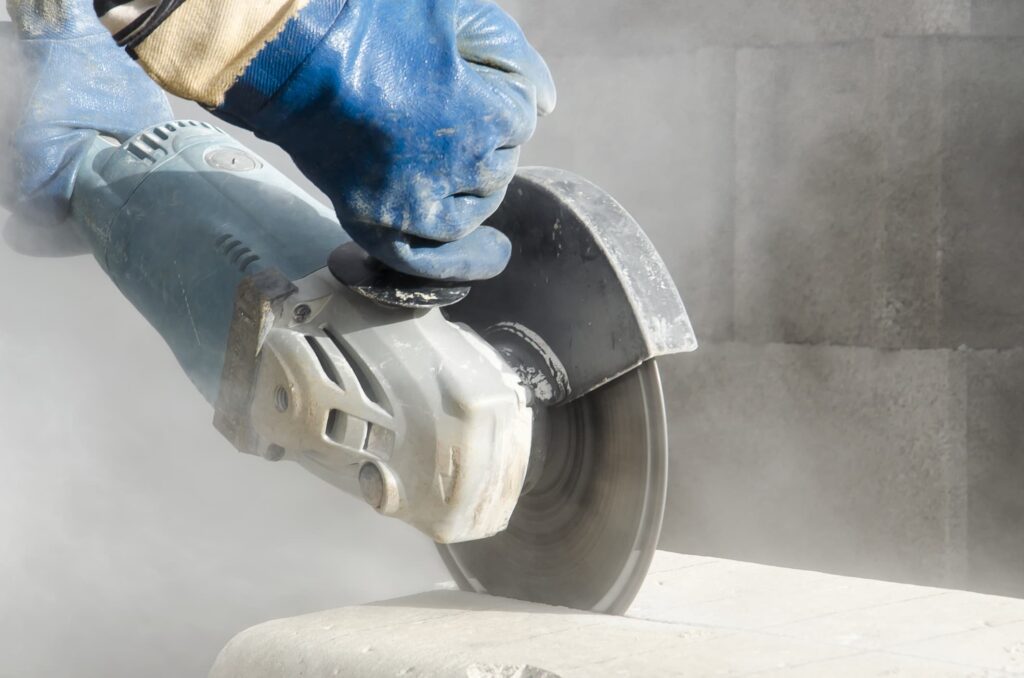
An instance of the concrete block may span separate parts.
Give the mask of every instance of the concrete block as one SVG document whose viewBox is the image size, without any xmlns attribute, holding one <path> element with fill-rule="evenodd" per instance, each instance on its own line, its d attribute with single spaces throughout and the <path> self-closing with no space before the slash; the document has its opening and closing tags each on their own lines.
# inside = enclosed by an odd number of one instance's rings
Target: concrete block
<svg viewBox="0 0 1024 678">
<path fill-rule="evenodd" d="M 903 581 L 954 586 L 1017 595 L 1024 592 L 1019 566 L 1024 559 L 1024 464 L 1019 453 L 1024 434 L 1024 351 L 882 351 L 843 347 L 704 345 L 699 353 L 662 361 L 663 379 L 668 391 L 673 462 L 663 548 Z"/>
<path fill-rule="evenodd" d="M 613 617 L 455 591 L 435 591 L 380 603 L 334 610 L 265 623 L 240 633 L 222 650 L 210 674 L 211 678 L 315 678 L 339 675 L 483 678 L 573 678 L 587 676 L 699 676 L 714 675 L 833 676 L 898 675 L 924 676 L 972 676 L 1019 669 L 1020 630 L 1024 601 L 721 560 L 659 553 L 628 617 Z"/>
<path fill-rule="evenodd" d="M 532 42 L 553 58 L 584 54 L 597 57 L 678 53 L 708 46 L 769 45 L 850 41 L 894 35 L 929 35 L 966 34 L 972 30 L 971 0 L 648 0 L 628 3 L 615 0 L 582 0 L 541 3 L 519 0 L 513 3 L 513 10 Z"/>
<path fill-rule="evenodd" d="M 1018 564 L 1024 560 L 1024 461 L 1019 453 L 1024 434 L 1024 351 L 888 351 L 843 347 L 706 345 L 696 354 L 662 361 L 663 380 L 668 392 L 673 463 L 663 548 L 903 581 L 954 586 L 1013 595 L 1024 593 Z"/>
<path fill-rule="evenodd" d="M 524 163 L 560 166 L 586 176 L 612 194 L 635 216 L 659 249 L 682 292 L 692 319 L 702 339 L 728 340 L 732 333 L 733 192 L 734 51 L 710 49 L 664 57 L 630 57 L 599 62 L 589 55 L 552 61 L 552 68 L 559 85 L 559 107 L 555 114 L 541 121 L 536 137 L 524 152 Z"/>
<path fill-rule="evenodd" d="M 876 651 L 925 643 L 936 637 L 952 637 L 958 634 L 976 633 L 995 627 L 1010 629 L 1019 628 L 1021 600 L 959 591 L 948 591 L 936 596 L 934 590 L 921 587 L 916 597 L 904 597 L 884 603 L 885 625 L 878 624 L 879 605 L 866 604 L 862 607 L 839 608 L 845 597 L 833 591 L 825 597 L 835 596 L 837 607 L 820 615 L 810 616 L 775 627 L 786 636 L 826 643 L 844 644 L 854 637 L 858 648 Z"/>
<path fill-rule="evenodd" d="M 927 587 L 867 579 L 856 580 L 832 574 L 715 558 L 703 557 L 701 563 L 691 563 L 692 556 L 659 551 L 642 589 L 628 612 L 629 617 L 674 624 L 697 624 L 711 628 L 734 627 L 751 630 L 797 627 L 801 622 L 885 607 L 919 599 L 935 591 Z M 864 649 L 877 650 L 881 647 L 865 643 Z M 824 635 L 811 639 L 834 641 Z M 916 638 L 929 637 L 926 631 Z M 976 594 L 963 594 L 986 599 Z"/>
<path fill-rule="evenodd" d="M 1024 69 L 1024 39 L 948 38 L 882 39 L 766 48 L 678 50 L 670 54 L 554 55 L 550 62 L 560 86 L 560 109 L 542 123 L 523 161 L 565 167 L 596 180 L 637 216 L 669 263 L 703 341 L 817 343 L 894 348 L 1003 348 L 1017 346 L 1024 335 L 1024 280 L 1016 263 L 1024 259 L 1024 203 L 1017 199 L 1024 172 L 1018 149 L 1024 131 Z"/>
<path fill-rule="evenodd" d="M 1024 235 L 1018 227 L 1024 215 L 1019 195 L 1024 169 L 1017 147 L 1024 134 L 1024 73 L 1013 65 L 1024 61 L 1024 41 L 1015 39 L 909 38 L 827 45 L 741 50 L 737 58 L 735 329 L 738 340 L 754 343 L 820 343 L 899 348 L 1001 348 L 1017 346 L 1024 331 L 1024 278 L 1017 272 L 1024 253 Z"/>
<path fill-rule="evenodd" d="M 1024 560 L 1024 453 L 1024 350 L 979 352 L 965 362 L 966 424 L 969 445 L 968 566 L 972 588 L 1015 595 L 1024 595 L 1021 567 Z"/>
<path fill-rule="evenodd" d="M 1024 620 L 1016 623 L 981 629 L 973 632 L 968 643 L 962 635 L 949 638 L 937 637 L 903 646 L 899 649 L 913 655 L 927 655 L 950 665 L 973 666 L 989 672 L 1002 672 L 1006 675 L 1021 675 L 1024 671 Z"/>
<path fill-rule="evenodd" d="M 971 0 L 971 35 L 1024 35 L 1024 4 L 1016 0 Z"/>
<path fill-rule="evenodd" d="M 738 56 L 735 278 L 736 282 L 735 325 L 738 339 L 753 342 L 833 342 L 859 345 L 870 344 L 874 328 L 871 322 L 873 263 L 877 257 L 878 220 L 876 204 L 881 145 L 875 130 L 872 100 L 874 54 L 873 43 L 864 42 L 840 45 L 741 51 Z"/>
<path fill-rule="evenodd" d="M 943 345 L 999 348 L 1021 346 L 1024 333 L 1024 280 L 1019 263 L 1024 260 L 1024 203 L 1021 199 L 1021 186 L 1024 181 L 1024 158 L 1019 150 L 1024 139 L 1024 72 L 1017 66 L 1024 61 L 1024 41 L 1007 39 L 949 41 L 943 48 L 944 87 L 943 96 L 944 133 L 943 202 L 946 209 L 942 253 Z"/>
<path fill-rule="evenodd" d="M 982 668 L 968 668 L 961 665 L 921 659 L 890 653 L 865 652 L 836 659 L 814 662 L 800 666 L 779 668 L 758 674 L 759 678 L 820 678 L 824 676 L 848 676 L 852 678 L 872 677 L 877 678 L 896 676 L 911 678 L 976 678 L 980 676 L 1005 675 L 993 674 Z"/>
<path fill-rule="evenodd" d="M 852 311 L 863 325 L 860 344 L 890 347 L 944 347 L 942 270 L 945 255 L 946 213 L 943 172 L 946 159 L 943 46 L 940 41 L 881 41 L 874 46 L 875 87 L 868 96 L 872 104 L 872 116 L 867 122 L 879 149 L 870 170 L 877 176 L 872 192 L 864 197 L 873 211 L 871 219 L 860 226 L 876 249 L 874 257 L 863 263 L 871 281 L 866 284 L 872 301 Z M 829 327 L 818 333 L 837 343 L 849 343 Z"/>
<path fill-rule="evenodd" d="M 454 591 L 436 591 L 374 605 L 335 610 L 262 624 L 237 636 L 223 649 L 210 674 L 211 678 L 275 678 L 335 676 L 394 676 L 564 678 L 589 675 L 624 653 L 624 649 L 650 653 L 661 647 L 680 647 L 725 635 L 720 631 L 703 631 L 688 639 L 657 623 L 591 615 L 564 609 Z M 669 668 L 666 663 L 646 664 L 649 670 Z"/>
<path fill-rule="evenodd" d="M 956 352 L 938 350 L 889 352 L 843 347 L 704 345 L 698 353 L 660 361 L 668 399 L 672 456 L 668 507 L 661 547 L 671 550 L 927 584 L 963 585 L 967 572 L 968 455 L 963 367 Z"/>
</svg>

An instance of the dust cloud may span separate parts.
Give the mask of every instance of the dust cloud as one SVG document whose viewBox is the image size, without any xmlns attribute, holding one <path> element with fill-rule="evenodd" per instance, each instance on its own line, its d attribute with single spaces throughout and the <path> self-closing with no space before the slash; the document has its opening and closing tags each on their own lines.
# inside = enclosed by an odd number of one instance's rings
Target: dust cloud
<svg viewBox="0 0 1024 678">
<path fill-rule="evenodd" d="M 675 464 L 665 535 L 680 550 L 849 573 L 948 584 L 964 581 L 966 438 L 948 412 L 964 413 L 949 366 L 964 357 L 956 351 L 881 351 L 862 334 L 870 327 L 877 260 L 853 256 L 888 187 L 879 180 L 885 161 L 877 80 L 906 70 L 908 92 L 929 84 L 900 57 L 903 35 L 937 48 L 972 22 L 963 8 L 1017 4 L 878 0 L 580 0 L 510 0 L 506 3 L 551 65 L 559 88 L 559 108 L 524 151 L 524 163 L 563 167 L 588 177 L 621 200 L 652 238 L 682 291 L 704 348 L 694 355 L 663 362 Z M 299 469 L 236 454 L 210 427 L 210 412 L 159 339 L 87 257 L 34 260 L 0 247 L 0 447 L 4 451 L 0 490 L 0 676 L 201 676 L 232 633 L 267 619 L 422 590 L 445 576 L 429 542 L 396 521 L 385 520 Z M 993 451 L 1019 459 L 1013 382 L 984 409 Z M 1001 94 L 997 129 L 1018 124 L 1020 85 Z M 1019 162 L 991 177 L 1004 195 L 1019 199 Z M 1019 527 L 999 513 L 991 532 L 1021 543 Z M 289 165 L 280 152 L 241 133 L 240 138 L 282 168 Z M 972 73 L 961 81 L 1003 83 L 999 73 Z M 179 116 L 204 118 L 200 109 L 176 101 Z M 1015 582 L 1021 559 L 1004 558 Z M 990 62 L 1006 70 L 1011 63 L 997 52 Z M 773 57 L 769 43 L 793 47 Z M 1018 494 L 1020 473 L 1005 475 Z M 1016 159 L 1020 144 L 1003 144 Z M 0 82 L 6 101 L 13 83 Z M 923 127 L 909 118 L 900 129 Z M 986 469 L 998 476 L 1009 464 Z"/>
<path fill-rule="evenodd" d="M 202 676 L 219 650 L 238 631 L 267 620 L 422 591 L 448 578 L 429 540 L 400 522 L 385 519 L 291 463 L 276 464 L 238 453 L 212 429 L 212 411 L 190 384 L 159 337 L 122 297 L 91 257 L 31 258 L 0 245 L 0 461 L 0 676 L 105 678 Z M 280 167 L 289 167 L 283 154 L 245 134 L 237 135 Z M 0 69 L 4 102 L 14 101 L 16 69 Z M 175 110 L 180 117 L 210 119 L 198 107 L 177 100 Z M 0 157 L 3 185 L 8 187 L 10 152 L 5 143 Z M 0 106 L 0 129 L 9 130 L 17 112 Z"/>
</svg>

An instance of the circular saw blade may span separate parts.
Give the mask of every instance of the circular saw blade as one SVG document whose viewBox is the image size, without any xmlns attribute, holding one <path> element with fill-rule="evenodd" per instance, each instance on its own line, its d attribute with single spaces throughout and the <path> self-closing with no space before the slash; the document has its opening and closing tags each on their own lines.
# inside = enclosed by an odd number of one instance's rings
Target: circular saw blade
<svg viewBox="0 0 1024 678">
<path fill-rule="evenodd" d="M 543 473 L 530 490 L 521 497 L 506 531 L 488 539 L 438 546 L 444 561 L 461 589 L 465 590 L 617 615 L 626 612 L 647 574 L 661 528 L 667 489 L 667 437 L 663 393 L 656 363 L 652 360 L 575 401 L 547 411 L 547 450 Z"/>
</svg>

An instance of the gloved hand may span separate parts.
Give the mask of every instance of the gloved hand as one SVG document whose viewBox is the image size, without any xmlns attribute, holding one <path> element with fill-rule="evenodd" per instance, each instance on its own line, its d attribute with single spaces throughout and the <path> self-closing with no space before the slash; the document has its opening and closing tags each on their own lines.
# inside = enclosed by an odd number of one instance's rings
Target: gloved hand
<svg viewBox="0 0 1024 678">
<path fill-rule="evenodd" d="M 124 141 L 145 127 L 174 119 L 164 94 L 116 44 L 95 16 L 92 0 L 7 0 L 8 10 L 18 29 L 23 57 L 28 67 L 26 94 L 21 121 L 13 135 L 14 159 L 17 185 L 14 209 L 28 226 L 42 229 L 64 222 L 70 210 L 70 200 L 81 156 L 99 133 Z"/>
<path fill-rule="evenodd" d="M 180 16 L 172 27 L 169 20 L 131 47 L 152 76 L 173 92 L 204 102 L 219 116 L 285 148 L 302 172 L 329 196 L 343 226 L 356 241 L 388 266 L 406 273 L 442 280 L 484 279 L 500 273 L 510 256 L 510 242 L 496 230 L 479 226 L 498 208 L 518 164 L 519 147 L 531 137 L 538 117 L 555 106 L 555 90 L 549 70 L 513 20 L 493 3 L 479 0 L 310 0 L 260 49 L 236 79 L 209 101 L 210 81 L 201 81 L 190 62 L 210 63 L 225 52 L 224 29 L 213 28 L 208 37 L 171 44 L 177 26 L 212 26 L 220 15 L 226 25 L 237 27 L 244 23 L 224 7 L 241 7 L 246 3 L 225 3 L 213 9 L 203 7 L 220 0 L 190 0 L 173 11 Z M 284 8 L 298 3 L 274 0 Z M 250 19 L 255 9 L 239 9 Z M 254 42 L 248 34 L 242 44 Z"/>
</svg>

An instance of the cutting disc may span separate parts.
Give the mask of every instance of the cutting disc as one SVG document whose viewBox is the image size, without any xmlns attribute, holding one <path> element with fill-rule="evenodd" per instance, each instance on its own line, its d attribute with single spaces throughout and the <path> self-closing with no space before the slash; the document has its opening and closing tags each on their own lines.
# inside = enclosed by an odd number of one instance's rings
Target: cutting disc
<svg viewBox="0 0 1024 678">
<path fill-rule="evenodd" d="M 663 395 L 657 365 L 652 359 L 615 380 L 570 403 L 546 410 L 546 453 L 541 474 L 519 501 L 507 530 L 489 539 L 439 546 L 444 561 L 461 589 L 549 604 L 613 614 L 625 613 L 643 582 L 656 547 L 664 511 L 667 482 L 667 437 Z"/>
</svg>

